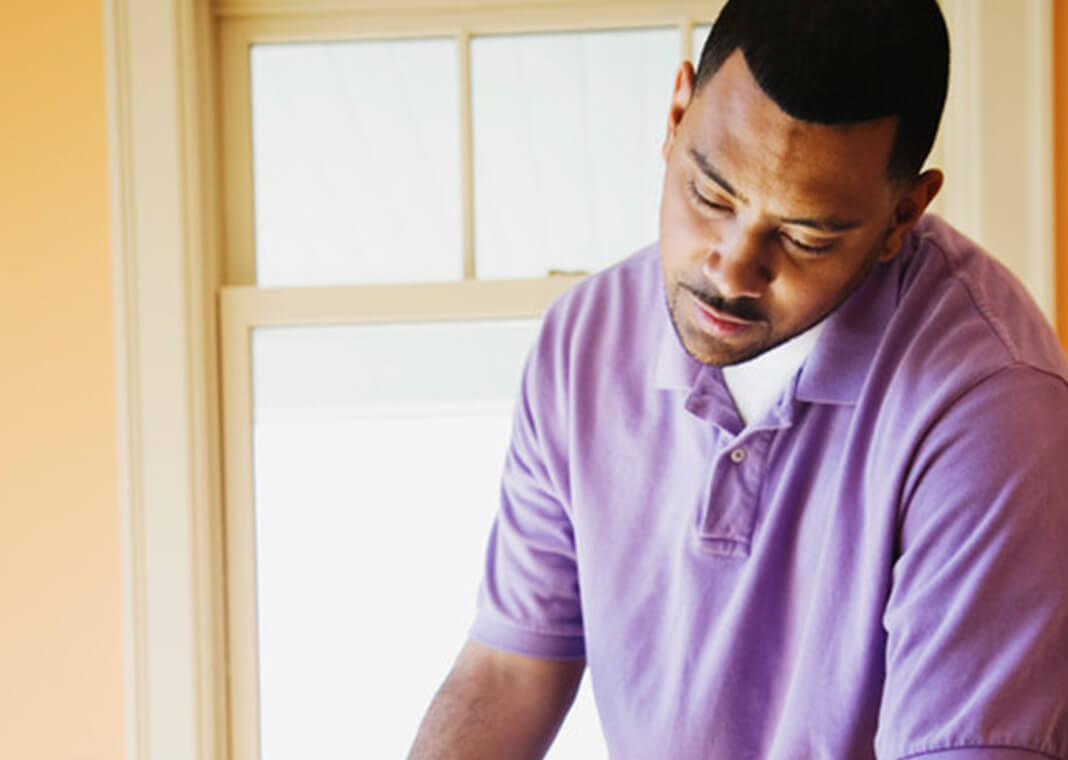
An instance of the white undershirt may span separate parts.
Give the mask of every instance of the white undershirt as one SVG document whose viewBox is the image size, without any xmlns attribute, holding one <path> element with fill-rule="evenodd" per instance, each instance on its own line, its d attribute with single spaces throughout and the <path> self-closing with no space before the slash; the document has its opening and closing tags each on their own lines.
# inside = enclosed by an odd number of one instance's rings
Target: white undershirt
<svg viewBox="0 0 1068 760">
<path fill-rule="evenodd" d="M 821 321 L 804 332 L 773 348 L 745 362 L 722 367 L 724 379 L 741 417 L 746 425 L 762 416 L 782 392 L 798 369 L 802 366 L 814 347 L 823 329 L 825 321 Z"/>
</svg>

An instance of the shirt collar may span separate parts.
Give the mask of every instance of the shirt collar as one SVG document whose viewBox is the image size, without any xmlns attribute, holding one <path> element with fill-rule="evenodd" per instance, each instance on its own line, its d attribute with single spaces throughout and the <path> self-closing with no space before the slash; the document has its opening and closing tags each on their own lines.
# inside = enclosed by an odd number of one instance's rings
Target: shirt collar
<svg viewBox="0 0 1068 760">
<path fill-rule="evenodd" d="M 826 327 L 803 368 L 797 385 L 796 398 L 805 402 L 835 404 L 854 404 L 858 398 L 871 369 L 872 360 L 895 310 L 898 296 L 896 282 L 903 253 L 892 261 L 877 265 L 862 284 L 828 317 Z"/>
</svg>

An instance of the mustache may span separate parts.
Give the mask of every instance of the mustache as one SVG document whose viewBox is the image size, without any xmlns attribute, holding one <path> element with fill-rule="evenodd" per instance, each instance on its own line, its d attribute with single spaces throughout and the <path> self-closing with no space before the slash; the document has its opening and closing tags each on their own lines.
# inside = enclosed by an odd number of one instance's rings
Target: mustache
<svg viewBox="0 0 1068 760">
<path fill-rule="evenodd" d="M 681 287 L 688 291 L 701 302 L 721 313 L 742 320 L 753 322 L 765 321 L 765 315 L 763 311 L 752 299 L 744 298 L 727 300 L 714 291 L 694 287 L 688 284 L 682 283 Z"/>
</svg>

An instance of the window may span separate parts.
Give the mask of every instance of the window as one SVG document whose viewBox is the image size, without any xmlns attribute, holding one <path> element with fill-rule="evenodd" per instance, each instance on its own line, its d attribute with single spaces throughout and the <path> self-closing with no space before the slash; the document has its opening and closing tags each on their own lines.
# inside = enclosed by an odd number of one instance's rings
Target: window
<svg viewBox="0 0 1068 760">
<path fill-rule="evenodd" d="M 228 282 L 222 299 L 226 498 L 234 753 L 271 760 L 311 753 L 318 757 L 402 756 L 470 626 L 522 362 L 547 304 L 581 275 L 617 261 L 655 239 L 662 169 L 660 148 L 674 73 L 716 11 L 716 3 L 619 6 L 497 2 L 446 11 L 414 2 L 337 16 L 254 14 L 220 19 Z M 589 688 L 586 683 L 549 757 L 557 759 L 606 757 Z"/>
</svg>

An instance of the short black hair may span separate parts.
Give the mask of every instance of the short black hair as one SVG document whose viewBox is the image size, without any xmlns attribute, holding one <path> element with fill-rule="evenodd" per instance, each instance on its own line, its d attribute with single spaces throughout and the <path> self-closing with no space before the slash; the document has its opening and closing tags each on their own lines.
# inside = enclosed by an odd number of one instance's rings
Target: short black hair
<svg viewBox="0 0 1068 760">
<path fill-rule="evenodd" d="M 695 92 L 710 79 L 733 52 L 740 49 L 757 84 L 784 112 L 799 120 L 828 125 L 841 125 L 897 116 L 897 129 L 888 167 L 889 179 L 899 182 L 917 176 L 933 145 L 945 103 L 949 71 L 949 40 L 946 24 L 935 0 L 729 0 L 719 15 L 704 46 L 695 79 Z"/>
</svg>

